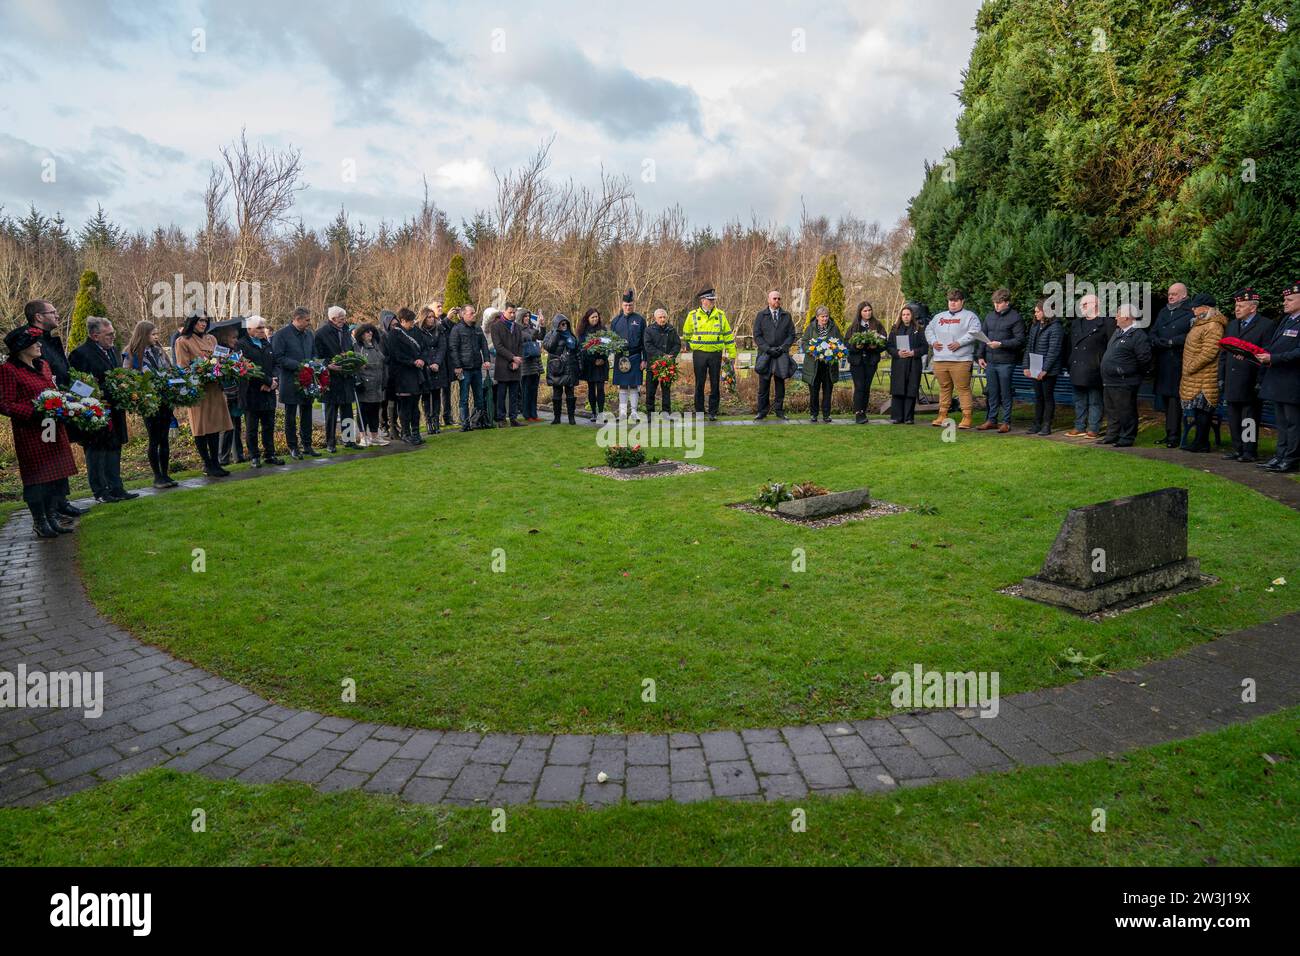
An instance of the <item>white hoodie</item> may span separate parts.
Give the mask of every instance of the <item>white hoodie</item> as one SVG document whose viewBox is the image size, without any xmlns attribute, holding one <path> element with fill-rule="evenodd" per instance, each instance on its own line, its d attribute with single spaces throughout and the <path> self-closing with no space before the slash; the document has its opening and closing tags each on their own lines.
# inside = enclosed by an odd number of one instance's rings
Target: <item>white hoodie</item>
<svg viewBox="0 0 1300 956">
<path fill-rule="evenodd" d="M 974 338 L 972 333 L 981 330 L 981 324 L 977 315 L 969 310 L 964 309 L 957 313 L 945 311 L 933 317 L 925 328 L 926 339 L 934 351 L 933 362 L 972 362 L 974 358 Z M 955 341 L 960 347 L 954 351 L 946 349 L 946 345 Z"/>
</svg>

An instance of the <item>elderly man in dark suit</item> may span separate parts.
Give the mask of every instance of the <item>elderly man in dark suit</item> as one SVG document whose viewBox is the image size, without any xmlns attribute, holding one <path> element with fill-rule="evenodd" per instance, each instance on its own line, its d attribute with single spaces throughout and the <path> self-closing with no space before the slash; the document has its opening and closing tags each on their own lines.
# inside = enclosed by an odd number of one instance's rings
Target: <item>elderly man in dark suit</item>
<svg viewBox="0 0 1300 956">
<path fill-rule="evenodd" d="M 1151 350 L 1149 340 L 1144 330 L 1133 327 L 1134 309 L 1130 304 L 1121 304 L 1118 309 L 1115 320 L 1116 331 L 1112 334 L 1101 357 L 1100 372 L 1103 385 L 1107 431 L 1100 444 L 1110 444 L 1119 447 L 1131 447 L 1136 440 L 1138 419 L 1137 393 L 1142 379 L 1151 361 Z"/>
<path fill-rule="evenodd" d="M 1228 407 L 1228 417 L 1233 449 L 1223 459 L 1251 463 L 1257 461 L 1257 441 L 1263 403 L 1259 393 L 1263 368 L 1254 359 L 1224 350 L 1220 353 L 1218 374 L 1223 395 Z M 1234 295 L 1234 318 L 1227 323 L 1224 336 L 1237 338 L 1262 348 L 1270 341 L 1274 330 L 1274 323 L 1258 314 L 1260 294 L 1252 288 L 1245 288 Z"/>
<path fill-rule="evenodd" d="M 327 322 L 316 331 L 314 342 L 314 357 L 326 363 L 329 371 L 329 383 L 322 396 L 324 408 L 326 449 L 331 455 L 337 451 L 337 432 L 341 422 L 344 434 L 344 448 L 358 448 L 354 436 L 357 428 L 352 409 L 356 399 L 354 376 L 350 373 L 344 373 L 333 361 L 334 357 L 353 348 L 352 337 L 348 327 L 346 310 L 336 305 L 327 310 Z"/>
<path fill-rule="evenodd" d="M 1263 465 L 1267 470 L 1286 473 L 1300 471 L 1300 281 L 1292 282 L 1283 292 L 1283 316 L 1274 328 L 1265 347 L 1267 351 L 1258 357 L 1265 369 L 1261 389 L 1261 397 L 1274 403 L 1276 418 L 1277 450 L 1273 459 Z"/>
<path fill-rule="evenodd" d="M 271 341 L 278 381 L 279 400 L 284 406 L 284 426 L 290 457 L 301 460 L 304 456 L 321 457 L 312 447 L 312 399 L 301 394 L 297 387 L 297 376 L 301 365 L 312 360 L 314 353 L 314 337 L 310 329 L 310 309 L 299 307 L 293 311 L 290 323 L 274 332 Z"/>
<path fill-rule="evenodd" d="M 111 426 L 87 437 L 84 442 L 88 482 L 97 501 L 110 503 L 139 497 L 137 493 L 126 491 L 121 481 L 121 449 L 128 439 L 126 413 L 116 409 L 111 412 Z M 107 318 L 89 317 L 87 321 L 88 340 L 76 349 L 69 358 L 69 364 L 72 369 L 91 375 L 96 379 L 101 395 L 106 395 L 105 376 L 110 369 L 121 367 L 121 360 L 115 347 L 115 332 L 111 323 Z"/>
<path fill-rule="evenodd" d="M 245 334 L 237 341 L 237 347 L 244 357 L 263 371 L 264 379 L 243 379 L 239 384 L 239 402 L 244 414 L 247 430 L 247 442 L 251 458 L 251 468 L 262 468 L 263 460 L 270 465 L 283 465 L 285 461 L 275 456 L 274 441 L 274 427 L 278 381 L 275 371 L 275 362 L 269 335 L 269 328 L 265 319 L 256 315 L 246 319 Z"/>
<path fill-rule="evenodd" d="M 768 306 L 756 315 L 753 325 L 753 335 L 755 346 L 755 370 L 759 377 L 756 421 L 766 420 L 769 408 L 769 395 L 773 381 L 775 386 L 775 417 L 786 420 L 784 409 L 785 381 L 792 376 L 794 367 L 788 352 L 796 337 L 791 315 L 781 307 L 782 297 L 780 291 L 772 290 L 768 296 Z"/>
<path fill-rule="evenodd" d="M 523 334 L 515 320 L 516 308 L 513 304 L 507 304 L 503 311 L 490 325 L 489 335 L 495 354 L 496 418 L 498 422 L 508 419 L 511 427 L 525 424 L 521 419 L 521 394 Z M 507 398 L 510 404 L 507 410 Z"/>
<path fill-rule="evenodd" d="M 1183 349 L 1194 319 L 1187 287 L 1182 283 L 1174 283 L 1168 290 L 1168 304 L 1160 310 L 1151 326 L 1149 333 L 1154 363 L 1154 392 L 1158 401 L 1163 401 L 1166 419 L 1166 433 L 1161 442 L 1168 447 L 1179 447 L 1182 437 L 1182 408 L 1179 393 L 1182 370 Z"/>
</svg>

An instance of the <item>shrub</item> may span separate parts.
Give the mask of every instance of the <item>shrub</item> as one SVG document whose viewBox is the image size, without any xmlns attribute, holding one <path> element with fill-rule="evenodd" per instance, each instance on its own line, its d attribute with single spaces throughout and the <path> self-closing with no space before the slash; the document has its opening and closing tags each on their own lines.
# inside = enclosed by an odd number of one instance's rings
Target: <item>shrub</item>
<svg viewBox="0 0 1300 956">
<path fill-rule="evenodd" d="M 754 504 L 765 510 L 775 510 L 780 503 L 792 499 L 792 494 L 786 484 L 779 482 L 768 482 L 761 486 L 754 498 Z"/>
<path fill-rule="evenodd" d="M 100 281 L 96 272 L 88 269 L 82 273 L 70 323 L 67 346 L 70 352 L 88 339 L 87 318 L 92 316 L 107 317 L 107 310 L 100 298 Z"/>
<path fill-rule="evenodd" d="M 626 446 L 616 445 L 605 448 L 605 458 L 607 466 L 619 469 L 633 468 L 646 463 L 646 456 L 640 445 L 634 446 Z"/>
</svg>

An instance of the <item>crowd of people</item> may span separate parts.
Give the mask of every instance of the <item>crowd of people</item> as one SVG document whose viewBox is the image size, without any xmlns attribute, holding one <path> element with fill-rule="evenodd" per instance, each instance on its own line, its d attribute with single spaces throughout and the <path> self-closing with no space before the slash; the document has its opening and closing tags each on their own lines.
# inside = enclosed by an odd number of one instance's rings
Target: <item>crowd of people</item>
<svg viewBox="0 0 1300 956">
<path fill-rule="evenodd" d="M 313 445 L 313 404 L 323 404 L 325 451 L 402 441 L 414 446 L 458 423 L 461 429 L 540 422 L 538 403 L 542 375 L 551 390 L 551 424 L 576 424 L 577 387 L 582 383 L 591 418 L 606 413 L 606 384 L 614 383 L 618 416 L 636 418 L 643 387 L 646 413 L 672 412 L 671 377 L 655 377 L 651 369 L 676 369 L 681 351 L 689 349 L 695 373 L 694 411 L 716 421 L 724 376 L 735 375 L 736 335 L 712 288 L 700 291 L 680 333 L 662 307 L 646 322 L 628 290 L 610 323 L 598 308 L 588 308 L 575 325 L 559 313 L 549 321 L 513 304 L 487 309 L 481 321 L 470 303 L 447 313 L 438 299 L 418 310 L 382 311 L 377 322 L 351 323 L 345 308 L 332 306 L 316 329 L 309 309 L 300 306 L 274 334 L 263 316 L 217 323 L 202 313 L 189 314 L 165 348 L 155 322 L 140 321 L 120 351 L 112 321 L 91 316 L 85 343 L 65 353 L 57 307 L 41 299 L 26 304 L 23 322 L 4 337 L 8 358 L 0 367 L 0 412 L 11 419 L 24 494 L 38 536 L 56 537 L 83 511 L 68 501 L 69 478 L 76 470 L 65 426 L 47 421 L 34 405 L 42 390 L 70 388 L 73 370 L 103 383 L 113 368 L 165 371 L 236 351 L 261 372 L 230 387 L 205 381 L 198 402 L 184 410 L 206 476 L 225 477 L 232 461 L 277 465 L 275 420 L 282 407 L 284 444 L 291 459 L 322 456 Z M 1233 448 L 1223 457 L 1280 472 L 1300 471 L 1300 288 L 1300 281 L 1283 290 L 1283 317 L 1276 323 L 1259 314 L 1260 294 L 1247 287 L 1233 296 L 1233 318 L 1225 318 L 1212 297 L 1174 283 L 1166 304 L 1145 330 L 1128 304 L 1106 317 L 1096 296 L 1083 296 L 1069 320 L 1054 316 L 1050 300 L 1039 299 L 1026 323 L 1003 288 L 996 291 L 983 319 L 967 308 L 962 290 L 948 290 L 947 309 L 931 317 L 923 304 L 908 302 L 887 329 L 864 300 L 841 331 L 827 306 L 819 306 L 800 337 L 777 289 L 753 321 L 753 368 L 758 380 L 756 419 L 785 418 L 786 382 L 798 372 L 810 393 L 810 422 L 830 422 L 832 390 L 846 363 L 852 380 L 854 421 L 867 423 L 871 383 L 888 357 L 891 424 L 913 425 L 924 374 L 929 370 L 939 389 L 935 426 L 1010 432 L 1016 369 L 1031 382 L 1034 395 L 1031 434 L 1051 434 L 1058 378 L 1068 373 L 1075 416 L 1067 438 L 1131 447 L 1137 434 L 1138 390 L 1149 376 L 1165 421 L 1164 445 L 1208 452 L 1212 417 L 1224 400 Z M 88 483 L 97 502 L 111 503 L 138 497 L 121 482 L 121 449 L 128 437 L 126 414 L 113 408 L 110 427 L 77 438 L 84 448 Z M 171 487 L 169 435 L 179 410 L 163 405 L 143 419 L 155 487 Z M 1276 409 L 1277 452 L 1267 462 L 1258 462 L 1258 430 L 1265 400 Z M 302 390 L 300 372 L 309 365 L 331 372 L 318 396 Z M 974 426 L 974 367 L 982 370 L 987 408 L 984 423 Z M 344 352 L 361 356 L 364 364 L 339 365 Z M 791 354 L 797 340 L 804 359 L 799 367 Z M 949 418 L 955 396 L 961 420 Z"/>
</svg>

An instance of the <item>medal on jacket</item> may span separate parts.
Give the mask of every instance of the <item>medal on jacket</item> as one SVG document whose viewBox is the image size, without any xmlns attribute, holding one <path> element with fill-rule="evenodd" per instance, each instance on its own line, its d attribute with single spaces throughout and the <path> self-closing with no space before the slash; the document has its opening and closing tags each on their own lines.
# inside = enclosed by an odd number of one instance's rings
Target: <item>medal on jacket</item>
<svg viewBox="0 0 1300 956">
<path fill-rule="evenodd" d="M 630 358 L 626 355 L 621 355 L 618 360 L 618 370 L 623 373 L 629 372 L 631 369 L 631 363 Z"/>
</svg>

